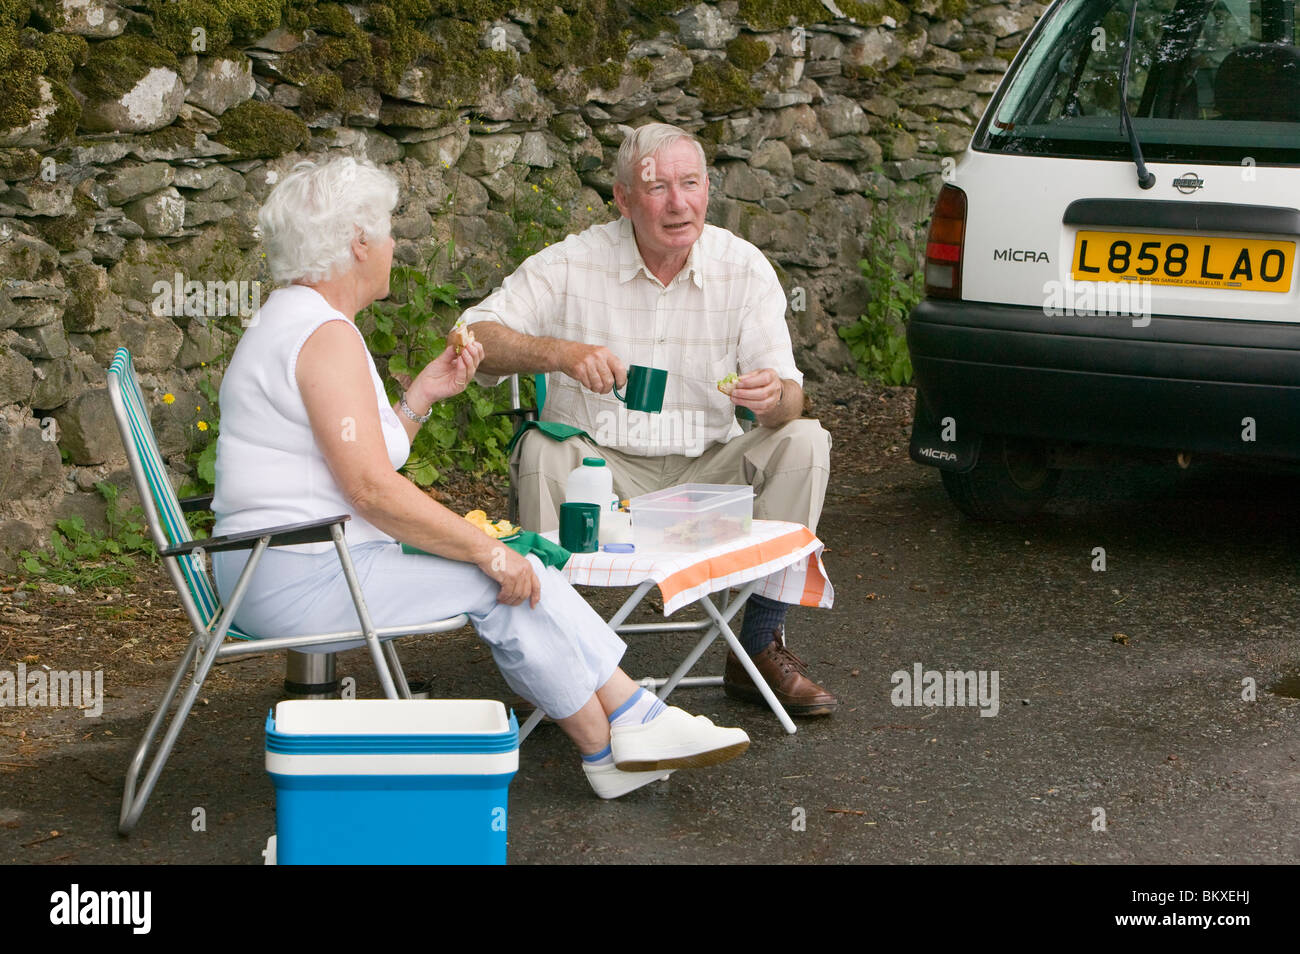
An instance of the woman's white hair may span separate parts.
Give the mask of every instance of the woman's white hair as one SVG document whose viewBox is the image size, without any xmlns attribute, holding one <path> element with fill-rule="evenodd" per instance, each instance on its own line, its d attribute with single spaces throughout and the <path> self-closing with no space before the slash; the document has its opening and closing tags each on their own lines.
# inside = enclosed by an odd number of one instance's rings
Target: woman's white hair
<svg viewBox="0 0 1300 954">
<path fill-rule="evenodd" d="M 392 175 L 366 160 L 343 157 L 319 164 L 308 161 L 299 162 L 271 191 L 259 213 L 259 223 L 272 278 L 277 282 L 319 282 L 348 267 L 352 260 L 351 243 L 359 235 L 368 242 L 387 239 L 391 231 L 391 213 L 398 200 L 398 184 Z"/>
<path fill-rule="evenodd" d="M 704 151 L 698 140 L 691 134 L 675 126 L 663 123 L 652 123 L 636 128 L 621 144 L 617 156 L 615 174 L 616 181 L 626 187 L 632 186 L 637 178 L 643 159 L 655 155 L 663 148 L 683 139 L 693 143 L 699 156 L 702 171 L 707 172 L 707 163 Z"/>
</svg>

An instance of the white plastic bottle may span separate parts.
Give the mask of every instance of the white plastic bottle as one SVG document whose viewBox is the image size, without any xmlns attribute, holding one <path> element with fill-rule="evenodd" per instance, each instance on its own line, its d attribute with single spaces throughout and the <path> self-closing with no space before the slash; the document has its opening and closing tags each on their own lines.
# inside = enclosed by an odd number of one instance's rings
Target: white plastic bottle
<svg viewBox="0 0 1300 954">
<path fill-rule="evenodd" d="M 602 543 L 611 542 L 607 539 L 612 528 L 608 514 L 617 509 L 618 500 L 612 489 L 612 475 L 603 458 L 589 457 L 583 459 L 582 465 L 574 469 L 567 478 L 565 500 L 570 503 L 577 502 L 597 504 L 601 509 L 601 518 L 598 525 L 598 541 Z"/>
</svg>

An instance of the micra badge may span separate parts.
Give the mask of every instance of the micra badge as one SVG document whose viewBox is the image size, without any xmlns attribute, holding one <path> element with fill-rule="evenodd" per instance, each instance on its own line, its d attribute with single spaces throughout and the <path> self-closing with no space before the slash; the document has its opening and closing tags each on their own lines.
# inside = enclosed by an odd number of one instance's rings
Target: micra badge
<svg viewBox="0 0 1300 954">
<path fill-rule="evenodd" d="M 1204 180 L 1193 173 L 1189 172 L 1173 180 L 1172 185 L 1179 191 L 1184 194 L 1191 194 L 1204 187 Z"/>
</svg>

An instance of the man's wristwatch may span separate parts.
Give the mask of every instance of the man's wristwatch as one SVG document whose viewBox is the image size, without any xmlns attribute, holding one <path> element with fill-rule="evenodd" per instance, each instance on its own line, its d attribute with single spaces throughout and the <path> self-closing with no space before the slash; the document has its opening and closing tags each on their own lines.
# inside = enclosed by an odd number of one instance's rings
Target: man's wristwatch
<svg viewBox="0 0 1300 954">
<path fill-rule="evenodd" d="M 429 420 L 432 414 L 432 404 L 422 417 L 416 415 L 407 403 L 405 392 L 400 399 L 399 404 L 400 409 L 410 420 L 418 425 L 423 425 Z"/>
</svg>

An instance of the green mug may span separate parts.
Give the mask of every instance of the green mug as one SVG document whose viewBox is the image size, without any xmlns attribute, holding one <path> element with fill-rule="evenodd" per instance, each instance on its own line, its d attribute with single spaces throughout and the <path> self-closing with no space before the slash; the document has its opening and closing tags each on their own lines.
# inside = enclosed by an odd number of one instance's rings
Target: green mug
<svg viewBox="0 0 1300 954">
<path fill-rule="evenodd" d="M 665 370 L 636 365 L 629 366 L 626 387 L 626 397 L 614 388 L 614 394 L 619 400 L 624 402 L 629 410 L 657 413 L 662 411 L 668 372 Z"/>
<path fill-rule="evenodd" d="M 600 506 L 593 503 L 563 503 L 560 508 L 560 525 L 559 530 L 560 546 L 573 553 L 585 553 L 596 552 L 598 548 L 598 538 Z"/>
</svg>

